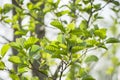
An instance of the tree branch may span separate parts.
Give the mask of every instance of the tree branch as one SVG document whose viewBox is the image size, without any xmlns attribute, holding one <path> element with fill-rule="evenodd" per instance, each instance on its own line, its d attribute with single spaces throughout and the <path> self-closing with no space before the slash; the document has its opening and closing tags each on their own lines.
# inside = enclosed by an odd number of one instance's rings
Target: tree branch
<svg viewBox="0 0 120 80">
<path fill-rule="evenodd" d="M 92 0 L 90 1 L 91 7 L 90 14 L 88 19 L 87 22 L 87 27 L 88 29 L 89 25 L 91 18 L 93 14 L 92 10 L 93 8 L 93 1 Z"/>
<path fill-rule="evenodd" d="M 94 13 L 101 10 L 107 6 L 111 1 L 112 0 L 109 0 L 107 3 L 100 8 L 96 10 L 92 11 Z"/>
<path fill-rule="evenodd" d="M 7 41 L 8 42 L 12 42 L 4 36 L 2 35 L 0 35 L 0 37 L 1 37 Z"/>
<path fill-rule="evenodd" d="M 46 74 L 42 72 L 34 66 L 32 62 L 29 60 L 30 65 L 32 66 L 32 71 L 33 69 L 35 73 L 39 78 L 39 79 L 43 80 L 43 78 L 48 78 L 48 74 L 47 76 Z"/>
</svg>

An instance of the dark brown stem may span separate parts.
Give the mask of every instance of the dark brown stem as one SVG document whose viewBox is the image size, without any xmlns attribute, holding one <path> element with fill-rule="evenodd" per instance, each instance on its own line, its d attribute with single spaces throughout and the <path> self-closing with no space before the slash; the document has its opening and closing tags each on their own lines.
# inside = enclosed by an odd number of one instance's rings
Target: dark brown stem
<svg viewBox="0 0 120 80">
<path fill-rule="evenodd" d="M 40 80 L 44 80 L 44 78 L 48 78 L 48 75 L 47 75 L 39 70 L 39 69 L 35 67 L 31 61 L 29 59 L 29 62 L 32 68 L 31 68 L 39 78 Z"/>
</svg>

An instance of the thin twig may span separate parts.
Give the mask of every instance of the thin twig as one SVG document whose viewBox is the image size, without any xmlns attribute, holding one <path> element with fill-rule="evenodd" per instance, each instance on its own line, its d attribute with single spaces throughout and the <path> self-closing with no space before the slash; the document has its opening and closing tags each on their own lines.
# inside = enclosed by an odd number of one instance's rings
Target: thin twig
<svg viewBox="0 0 120 80">
<path fill-rule="evenodd" d="M 34 68 L 34 70 L 39 72 L 41 74 L 47 77 L 49 76 L 47 75 L 46 74 L 42 72 L 34 66 L 30 60 L 29 61 L 29 62 L 32 67 L 33 70 Z M 35 74 L 38 75 L 39 77 L 39 74 Z"/>
<path fill-rule="evenodd" d="M 1 37 L 7 41 L 8 42 L 12 42 L 4 36 L 2 35 L 0 35 L 0 37 Z"/>
<path fill-rule="evenodd" d="M 93 4 L 92 0 L 90 1 L 91 7 L 90 14 L 88 19 L 87 22 L 87 27 L 88 29 L 89 25 L 91 18 L 93 14 L 92 10 L 93 8 Z"/>
<path fill-rule="evenodd" d="M 96 10 L 92 11 L 93 13 L 101 10 L 107 6 L 111 1 L 109 0 L 107 3 L 100 8 Z"/>
<path fill-rule="evenodd" d="M 58 66 L 53 76 L 53 80 L 56 80 L 58 76 L 58 72 L 59 72 L 61 67 L 62 61 L 61 61 Z"/>
</svg>

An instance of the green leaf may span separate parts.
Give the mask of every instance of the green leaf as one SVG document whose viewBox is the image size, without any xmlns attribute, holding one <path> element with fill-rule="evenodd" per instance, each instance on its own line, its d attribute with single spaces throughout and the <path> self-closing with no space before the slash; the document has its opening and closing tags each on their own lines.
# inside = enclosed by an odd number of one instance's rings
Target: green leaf
<svg viewBox="0 0 120 80">
<path fill-rule="evenodd" d="M 106 41 L 106 43 L 120 43 L 120 40 L 115 38 L 108 38 Z"/>
<path fill-rule="evenodd" d="M 97 62 L 98 61 L 98 57 L 94 55 L 89 55 L 91 56 L 88 56 L 85 60 L 86 63 L 93 62 Z"/>
<path fill-rule="evenodd" d="M 24 41 L 25 43 L 25 38 L 18 38 L 17 37 L 16 42 L 12 42 L 11 41 L 10 46 L 16 49 L 22 49 L 23 47 Z"/>
<path fill-rule="evenodd" d="M 16 49 L 21 49 L 21 46 L 15 42 L 11 42 L 10 45 L 12 47 Z"/>
<path fill-rule="evenodd" d="M 104 28 L 97 30 L 95 30 L 95 35 L 103 39 L 107 38 L 106 37 L 106 31 L 108 31 Z"/>
<path fill-rule="evenodd" d="M 81 35 L 82 33 L 83 32 L 79 29 L 75 29 L 73 30 L 69 33 L 76 35 Z"/>
<path fill-rule="evenodd" d="M 87 23 L 84 19 L 80 24 L 80 29 L 82 30 L 87 29 Z"/>
<path fill-rule="evenodd" d="M 92 76 L 88 75 L 87 75 L 83 77 L 82 80 L 95 80 Z"/>
<path fill-rule="evenodd" d="M 13 5 L 11 4 L 5 4 L 3 8 L 3 13 L 5 14 L 9 12 L 9 11 L 13 9 Z"/>
<path fill-rule="evenodd" d="M 75 23 L 73 22 L 69 24 L 68 23 L 66 30 L 67 28 L 67 32 L 69 32 L 75 29 Z"/>
<path fill-rule="evenodd" d="M 59 44 L 59 46 L 60 48 L 67 49 L 67 46 L 64 44 Z"/>
<path fill-rule="evenodd" d="M 4 45 L 3 46 L 1 49 L 0 54 L 3 58 L 4 56 L 10 47 L 9 44 L 6 44 Z"/>
<path fill-rule="evenodd" d="M 26 67 L 22 66 L 18 66 L 18 73 L 23 73 L 28 71 L 29 69 Z"/>
<path fill-rule="evenodd" d="M 16 56 L 11 56 L 8 60 L 13 63 L 17 64 L 21 63 L 20 57 Z"/>
<path fill-rule="evenodd" d="M 95 9 L 100 9 L 101 5 L 102 4 L 97 4 L 95 5 L 94 6 Z"/>
<path fill-rule="evenodd" d="M 2 12 L 2 7 L 0 7 L 0 15 Z"/>
<path fill-rule="evenodd" d="M 64 35 L 60 34 L 57 36 L 57 38 L 58 42 L 62 43 L 66 42 L 65 41 Z"/>
<path fill-rule="evenodd" d="M 13 80 L 20 80 L 17 74 L 13 73 L 11 73 L 10 76 L 12 79 Z"/>
<path fill-rule="evenodd" d="M 32 3 L 28 3 L 27 6 L 28 9 L 31 10 L 33 9 L 33 4 Z"/>
<path fill-rule="evenodd" d="M 118 6 L 120 5 L 119 1 L 113 1 L 112 3 Z"/>
<path fill-rule="evenodd" d="M 25 34 L 29 31 L 25 30 L 18 30 L 20 31 L 16 31 L 15 34 L 16 35 L 27 35 Z"/>
<path fill-rule="evenodd" d="M 4 62 L 0 61 L 0 70 L 4 70 L 5 69 L 5 65 Z"/>
<path fill-rule="evenodd" d="M 57 3 L 56 1 L 55 5 L 57 8 L 61 0 L 57 0 Z"/>
<path fill-rule="evenodd" d="M 65 30 L 61 22 L 57 20 L 55 20 L 50 23 L 50 24 L 55 27 L 59 29 L 64 32 L 65 32 Z"/>
<path fill-rule="evenodd" d="M 32 46 L 29 53 L 30 55 L 31 56 L 32 56 L 39 52 L 40 48 L 41 50 L 40 46 L 36 45 L 32 45 Z"/>
<path fill-rule="evenodd" d="M 69 13 L 69 10 L 63 10 L 65 11 L 57 12 L 56 15 L 58 17 L 60 17 L 64 15 Z"/>
<path fill-rule="evenodd" d="M 72 49 L 72 53 L 75 53 L 79 51 L 84 49 L 86 47 L 82 46 L 74 46 Z"/>
<path fill-rule="evenodd" d="M 88 47 L 91 47 L 96 45 L 100 43 L 96 40 L 92 39 L 87 39 L 86 42 Z"/>
<path fill-rule="evenodd" d="M 27 49 L 33 45 L 37 42 L 39 41 L 39 39 L 34 37 L 29 37 L 24 43 L 24 47 Z"/>
<path fill-rule="evenodd" d="M 78 74 L 79 79 L 80 78 L 87 75 L 87 70 L 86 72 L 85 68 L 80 68 Z"/>
<path fill-rule="evenodd" d="M 8 23 L 12 22 L 12 20 L 8 18 L 8 19 L 3 20 L 5 21 L 3 22 Z"/>
<path fill-rule="evenodd" d="M 76 4 L 80 4 L 78 3 L 82 0 L 76 0 L 75 3 Z"/>
</svg>

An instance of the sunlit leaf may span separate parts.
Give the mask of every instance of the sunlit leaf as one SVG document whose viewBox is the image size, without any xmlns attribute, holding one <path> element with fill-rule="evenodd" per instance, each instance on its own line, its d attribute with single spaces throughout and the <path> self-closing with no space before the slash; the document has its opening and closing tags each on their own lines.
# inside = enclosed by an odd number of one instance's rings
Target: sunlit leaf
<svg viewBox="0 0 120 80">
<path fill-rule="evenodd" d="M 10 56 L 10 58 L 8 60 L 13 63 L 17 64 L 21 63 L 20 57 L 16 56 Z"/>
<path fill-rule="evenodd" d="M 12 79 L 13 80 L 20 80 L 17 74 L 13 73 L 11 73 L 10 76 Z"/>
<path fill-rule="evenodd" d="M 3 11 L 4 14 L 8 13 L 9 11 L 13 9 L 13 5 L 11 4 L 4 4 Z"/>
<path fill-rule="evenodd" d="M 58 12 L 56 13 L 57 17 L 60 17 L 64 15 L 69 13 L 69 10 L 63 10 L 65 11 Z"/>
<path fill-rule="evenodd" d="M 66 30 L 67 28 L 67 32 L 69 32 L 75 29 L 75 23 L 73 22 L 69 24 L 68 23 Z"/>
<path fill-rule="evenodd" d="M 86 47 L 82 46 L 74 46 L 72 49 L 72 53 L 74 53 L 84 49 Z"/>
<path fill-rule="evenodd" d="M 50 24 L 55 27 L 59 29 L 64 32 L 65 32 L 65 30 L 61 22 L 57 20 L 55 20 L 50 23 Z"/>
<path fill-rule="evenodd" d="M 39 41 L 39 39 L 34 37 L 29 37 L 24 43 L 24 47 L 27 49 L 37 42 Z"/>
<path fill-rule="evenodd" d="M 37 54 L 41 48 L 39 47 L 41 46 L 36 45 L 32 45 L 31 49 L 30 50 L 30 54 L 29 52 L 30 56 Z"/>
<path fill-rule="evenodd" d="M 0 51 L 0 54 L 3 58 L 4 56 L 9 49 L 10 48 L 9 44 L 5 44 L 5 46 L 4 44 Z"/>
<path fill-rule="evenodd" d="M 95 31 L 95 35 L 101 37 L 99 38 L 105 39 L 106 37 L 106 31 L 108 31 L 104 28 L 100 29 Z"/>
<path fill-rule="evenodd" d="M 87 29 L 87 23 L 84 19 L 80 24 L 80 29 L 85 30 L 83 29 Z"/>
<path fill-rule="evenodd" d="M 32 3 L 28 3 L 27 6 L 28 9 L 31 10 L 33 9 L 33 4 Z"/>
<path fill-rule="evenodd" d="M 76 4 L 77 4 L 82 0 L 76 0 L 75 3 Z"/>
<path fill-rule="evenodd" d="M 86 63 L 91 62 L 97 62 L 98 61 L 98 57 L 94 55 L 92 55 L 88 56 L 85 60 L 85 62 L 88 62 Z"/>
<path fill-rule="evenodd" d="M 19 66 L 18 68 L 18 72 L 21 73 L 27 72 L 29 69 L 27 67 L 23 66 Z"/>
<path fill-rule="evenodd" d="M 16 31 L 15 34 L 16 35 L 27 35 L 25 34 L 29 31 L 25 30 L 18 30 L 20 31 Z"/>
<path fill-rule="evenodd" d="M 87 75 L 83 77 L 82 80 L 95 80 L 92 76 L 88 75 Z"/>
<path fill-rule="evenodd" d="M 4 62 L 0 61 L 0 70 L 4 70 L 5 69 L 5 65 Z"/>
</svg>

